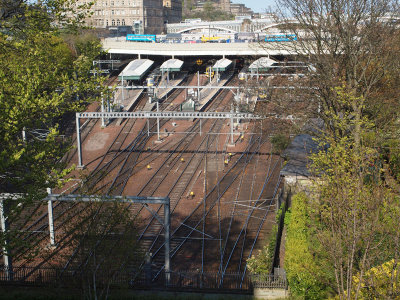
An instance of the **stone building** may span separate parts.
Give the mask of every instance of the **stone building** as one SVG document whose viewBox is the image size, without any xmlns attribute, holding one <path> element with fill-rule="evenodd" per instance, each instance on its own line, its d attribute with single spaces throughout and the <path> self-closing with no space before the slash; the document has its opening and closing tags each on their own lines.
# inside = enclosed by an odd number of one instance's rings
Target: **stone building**
<svg viewBox="0 0 400 300">
<path fill-rule="evenodd" d="M 231 3 L 230 6 L 230 11 L 233 15 L 238 16 L 250 16 L 254 14 L 254 12 L 249 8 L 244 5 L 246 4 L 237 4 Z"/>
<path fill-rule="evenodd" d="M 235 16 L 253 15 L 254 13 L 251 9 L 245 6 L 245 4 L 237 4 L 233 3 L 232 4 L 230 0 L 185 0 L 185 5 L 187 10 L 188 8 L 188 3 L 191 3 L 193 5 L 193 9 L 199 11 L 203 9 L 205 3 L 207 2 L 211 2 L 214 6 L 216 8 L 228 13 L 232 13 Z"/>
<path fill-rule="evenodd" d="M 182 17 L 182 7 L 181 0 L 97 0 L 91 8 L 92 15 L 85 20 L 87 24 L 96 28 L 105 28 L 115 30 L 123 27 L 130 28 L 133 33 L 142 34 L 159 34 L 165 31 L 165 23 L 180 22 Z M 84 0 L 78 0 L 78 5 L 87 2 Z"/>
<path fill-rule="evenodd" d="M 178 23 L 182 21 L 182 1 L 180 0 L 163 0 L 164 14 L 164 23 Z"/>
</svg>

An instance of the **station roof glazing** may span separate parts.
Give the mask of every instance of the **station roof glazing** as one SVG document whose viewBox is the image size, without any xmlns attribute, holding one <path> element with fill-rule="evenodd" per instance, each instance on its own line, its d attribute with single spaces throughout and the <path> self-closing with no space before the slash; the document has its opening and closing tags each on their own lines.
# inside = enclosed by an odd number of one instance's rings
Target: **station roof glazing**
<svg viewBox="0 0 400 300">
<path fill-rule="evenodd" d="M 224 58 L 217 61 L 212 68 L 215 71 L 226 71 L 232 63 L 232 61 L 228 59 Z"/>
<path fill-rule="evenodd" d="M 137 59 L 130 62 L 119 75 L 118 77 L 121 81 L 123 76 L 124 81 L 125 80 L 140 80 L 154 63 L 152 60 L 144 59 Z"/>
<path fill-rule="evenodd" d="M 183 63 L 184 62 L 178 59 L 169 59 L 162 64 L 160 68 L 161 71 L 177 72 L 181 71 L 181 70 Z"/>
</svg>

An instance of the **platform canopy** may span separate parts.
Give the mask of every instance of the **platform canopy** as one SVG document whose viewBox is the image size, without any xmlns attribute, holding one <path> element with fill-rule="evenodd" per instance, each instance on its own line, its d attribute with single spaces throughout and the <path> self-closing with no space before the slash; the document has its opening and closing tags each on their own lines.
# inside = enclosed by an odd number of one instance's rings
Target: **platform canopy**
<svg viewBox="0 0 400 300">
<path fill-rule="evenodd" d="M 274 64 L 278 62 L 267 57 L 261 57 L 255 61 L 249 66 L 249 70 L 253 72 L 258 70 L 259 71 L 266 71 Z"/>
<path fill-rule="evenodd" d="M 225 71 L 231 66 L 232 62 L 231 60 L 224 58 L 217 61 L 212 68 L 215 71 L 220 71 L 224 72 Z"/>
<path fill-rule="evenodd" d="M 143 78 L 143 77 L 153 64 L 154 63 L 152 60 L 144 59 L 137 59 L 130 62 L 119 75 L 118 77 L 121 81 L 122 79 L 127 80 L 139 80 Z"/>
<path fill-rule="evenodd" d="M 181 70 L 183 63 L 184 62 L 178 59 L 170 59 L 166 61 L 161 65 L 160 70 L 163 72 L 177 72 L 181 71 Z"/>
</svg>

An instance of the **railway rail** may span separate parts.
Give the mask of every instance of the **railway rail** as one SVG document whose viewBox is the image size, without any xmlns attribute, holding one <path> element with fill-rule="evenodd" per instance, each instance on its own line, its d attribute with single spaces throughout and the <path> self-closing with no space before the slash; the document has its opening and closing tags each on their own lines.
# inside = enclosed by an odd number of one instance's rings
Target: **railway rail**
<svg viewBox="0 0 400 300">
<path fill-rule="evenodd" d="M 273 203 L 280 186 L 279 177 L 280 160 L 269 154 L 266 171 L 261 181 L 256 171 L 259 164 L 261 148 L 266 148 L 267 141 L 255 131 L 251 136 L 249 143 L 242 152 L 236 154 L 227 167 L 222 167 L 224 158 L 227 154 L 228 138 L 224 141 L 219 138 L 223 135 L 206 134 L 206 131 L 220 132 L 224 130 L 224 122 L 220 120 L 208 120 L 202 124 L 204 134 L 202 138 L 198 138 L 199 120 L 195 121 L 188 129 L 187 133 L 178 140 L 171 140 L 153 147 L 149 152 L 146 146 L 154 134 L 148 132 L 146 126 L 139 130 L 137 137 L 128 143 L 128 135 L 135 126 L 135 119 L 127 119 L 104 155 L 96 158 L 88 163 L 92 169 L 91 174 L 85 182 L 85 189 L 97 193 L 104 193 L 110 195 L 122 195 L 132 175 L 140 174 L 148 163 L 153 162 L 158 164 L 148 182 L 139 189 L 138 195 L 151 196 L 161 191 L 171 199 L 171 214 L 174 220 L 171 235 L 171 255 L 173 271 L 179 273 L 183 267 L 191 268 L 196 265 L 204 274 L 208 271 L 217 271 L 216 284 L 222 288 L 230 280 L 229 273 L 234 272 L 240 274 L 240 285 L 244 282 L 247 270 L 246 261 L 257 247 L 257 240 L 266 233 L 265 227 L 273 211 Z M 163 264 L 161 260 L 164 255 L 163 226 L 157 223 L 154 216 L 149 216 L 139 234 L 143 247 L 152 254 L 155 271 L 152 281 L 156 282 L 162 278 Z M 73 222 L 74 217 L 86 208 L 88 204 L 63 204 L 55 203 L 55 213 L 56 231 L 59 232 L 64 225 Z M 200 178 L 204 179 L 204 197 L 184 217 L 180 217 L 184 196 Z M 46 213 L 28 226 L 28 222 L 22 225 L 32 232 L 25 236 L 26 241 L 38 240 L 37 247 L 46 239 Z M 69 231 L 59 236 L 57 247 L 49 257 L 53 257 L 68 248 L 73 231 Z M 220 109 L 227 101 L 229 91 L 223 90 L 212 103 L 208 109 Z M 179 95 L 182 90 L 176 90 L 160 107 L 170 110 L 173 99 Z M 62 270 L 72 267 L 76 253 L 72 252 Z M 142 206 L 134 205 L 127 207 L 134 214 L 141 214 Z M 174 180 L 167 179 L 166 175 L 173 170 L 177 170 Z M 26 253 L 19 251 L 14 258 L 21 260 Z M 207 170 L 214 162 L 217 166 L 215 171 Z M 113 180 L 105 178 L 105 174 L 113 174 Z M 232 202 L 226 200 L 228 194 L 233 194 Z M 150 124 L 151 132 L 156 124 L 154 119 Z M 186 257 L 192 251 L 191 265 Z M 152 208 L 161 216 L 158 206 Z M 160 158 L 156 157 L 157 153 L 164 155 Z M 76 191 L 83 191 L 81 186 Z"/>
</svg>

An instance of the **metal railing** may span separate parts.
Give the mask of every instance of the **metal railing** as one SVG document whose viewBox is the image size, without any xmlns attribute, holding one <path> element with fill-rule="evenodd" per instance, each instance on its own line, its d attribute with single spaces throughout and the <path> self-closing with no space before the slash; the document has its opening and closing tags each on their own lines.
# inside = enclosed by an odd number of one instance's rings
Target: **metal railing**
<svg viewBox="0 0 400 300">
<path fill-rule="evenodd" d="M 215 272 L 190 271 L 174 271 L 170 272 L 170 277 L 169 284 L 166 286 L 165 273 L 157 279 L 157 281 L 147 281 L 141 276 L 134 276 L 131 272 L 123 271 L 113 275 L 107 274 L 97 274 L 96 276 L 100 286 L 103 284 L 109 284 L 116 287 L 145 288 L 153 287 L 174 289 L 179 290 L 222 290 L 236 292 L 250 292 L 255 288 L 283 289 L 287 289 L 287 281 L 285 276 L 273 275 L 253 274 L 246 276 L 242 282 L 243 273 L 225 273 L 221 284 L 221 273 Z M 53 268 L 17 267 L 9 268 L 2 266 L 0 269 L 0 284 L 43 285 L 58 285 L 74 287 L 80 287 L 84 281 L 84 275 L 79 272 L 68 270 L 61 273 L 61 269 Z"/>
<path fill-rule="evenodd" d="M 287 280 L 285 276 L 277 275 L 254 274 L 253 273 L 252 275 L 251 273 L 250 278 L 253 288 L 258 288 L 279 289 L 287 289 L 288 285 L 287 284 Z"/>
</svg>

